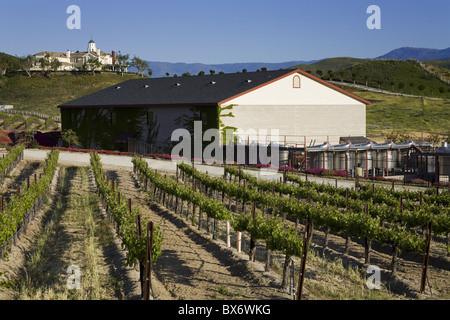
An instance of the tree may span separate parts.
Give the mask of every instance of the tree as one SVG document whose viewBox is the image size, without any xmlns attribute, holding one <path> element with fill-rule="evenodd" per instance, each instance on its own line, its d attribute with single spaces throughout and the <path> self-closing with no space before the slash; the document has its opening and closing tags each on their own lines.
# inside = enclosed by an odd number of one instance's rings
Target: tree
<svg viewBox="0 0 450 320">
<path fill-rule="evenodd" d="M 20 59 L 7 54 L 1 53 L 0 54 L 0 75 L 4 75 L 9 71 L 14 71 L 22 68 Z"/>
<path fill-rule="evenodd" d="M 368 75 L 364 75 L 365 85 L 367 88 L 368 86 L 368 82 L 369 76 Z"/>
<path fill-rule="evenodd" d="M 22 69 L 26 71 L 27 75 L 31 78 L 32 77 L 31 70 L 35 65 L 36 63 L 36 59 L 33 55 L 29 55 L 27 56 L 22 58 L 21 61 L 21 65 Z"/>
<path fill-rule="evenodd" d="M 337 73 L 338 76 L 341 82 L 342 84 L 343 82 L 344 74 L 344 70 L 339 70 Z"/>
<path fill-rule="evenodd" d="M 50 63 L 50 67 L 54 72 L 58 71 L 58 70 L 62 65 L 61 61 L 59 59 L 55 58 L 53 58 Z"/>
<path fill-rule="evenodd" d="M 134 57 L 131 61 L 131 66 L 133 66 L 137 68 L 138 74 L 142 75 L 143 78 L 145 72 L 149 67 L 149 66 L 148 62 L 135 56 Z"/>
<path fill-rule="evenodd" d="M 122 76 L 123 76 L 124 72 L 126 72 L 129 66 L 130 67 L 131 65 L 130 58 L 129 54 L 122 54 L 119 50 L 119 52 L 116 56 L 117 66 L 118 66 Z"/>
<path fill-rule="evenodd" d="M 334 74 L 332 70 L 328 70 L 327 74 L 329 78 L 330 81 L 333 80 Z"/>
<path fill-rule="evenodd" d="M 95 71 L 96 69 L 101 67 L 102 65 L 102 64 L 98 57 L 95 57 L 88 60 L 87 64 L 91 66 L 92 71 L 93 75 L 95 75 Z"/>
<path fill-rule="evenodd" d="M 379 80 L 377 81 L 378 85 L 378 89 L 381 89 L 382 85 L 383 87 L 384 82 L 381 80 Z"/>
<path fill-rule="evenodd" d="M 69 147 L 69 148 L 73 145 L 80 145 L 79 139 L 77 135 L 72 129 L 68 129 L 63 131 L 61 137 L 63 144 L 65 147 Z"/>
<path fill-rule="evenodd" d="M 9 63 L 7 59 L 5 58 L 7 57 L 0 57 L 0 75 L 5 75 L 7 71 L 10 64 Z"/>
<path fill-rule="evenodd" d="M 46 53 L 44 57 L 39 60 L 39 65 L 40 63 L 41 68 L 46 76 L 48 75 L 48 69 L 50 66 L 50 61 L 51 57 L 50 54 Z"/>
<path fill-rule="evenodd" d="M 391 79 L 390 84 L 392 87 L 392 91 L 394 91 L 394 89 L 395 81 L 392 80 Z"/>
<path fill-rule="evenodd" d="M 319 70 L 316 70 L 317 75 L 321 78 L 323 74 L 322 70 L 318 69 Z"/>
<path fill-rule="evenodd" d="M 205 73 L 204 71 L 200 71 L 198 74 L 198 76 L 202 76 L 206 74 Z"/>
<path fill-rule="evenodd" d="M 210 70 L 210 74 L 212 75 L 215 74 L 215 70 Z"/>
<path fill-rule="evenodd" d="M 168 72 L 166 72 L 166 77 L 169 77 L 170 75 L 170 73 Z"/>
</svg>

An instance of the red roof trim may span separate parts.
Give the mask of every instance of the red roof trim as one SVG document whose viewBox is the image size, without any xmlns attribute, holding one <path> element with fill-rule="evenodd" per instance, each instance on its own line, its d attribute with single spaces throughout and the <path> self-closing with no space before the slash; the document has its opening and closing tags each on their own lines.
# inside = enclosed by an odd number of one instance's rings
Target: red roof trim
<svg viewBox="0 0 450 320">
<path fill-rule="evenodd" d="M 229 98 L 219 102 L 218 104 L 220 105 L 224 104 L 229 101 L 249 93 L 279 80 L 296 73 L 299 73 L 309 78 L 326 86 L 330 88 L 346 95 L 367 105 L 371 105 L 371 102 L 367 101 L 345 90 L 331 84 L 306 72 L 300 69 L 296 69 L 291 72 L 267 82 L 261 85 L 251 89 Z"/>
</svg>

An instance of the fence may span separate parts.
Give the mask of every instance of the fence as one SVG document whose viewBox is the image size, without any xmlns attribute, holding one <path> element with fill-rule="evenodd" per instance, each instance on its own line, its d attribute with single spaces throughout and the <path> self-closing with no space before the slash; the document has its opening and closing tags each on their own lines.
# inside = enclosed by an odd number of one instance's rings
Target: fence
<svg viewBox="0 0 450 320">
<path fill-rule="evenodd" d="M 61 118 L 59 117 L 55 117 L 40 113 L 31 111 L 14 110 L 8 109 L 4 109 L 6 110 L 0 110 L 0 112 L 6 113 L 9 114 L 20 114 L 26 116 L 35 116 L 35 117 L 47 120 L 47 119 L 51 119 L 58 123 L 61 123 Z"/>
</svg>

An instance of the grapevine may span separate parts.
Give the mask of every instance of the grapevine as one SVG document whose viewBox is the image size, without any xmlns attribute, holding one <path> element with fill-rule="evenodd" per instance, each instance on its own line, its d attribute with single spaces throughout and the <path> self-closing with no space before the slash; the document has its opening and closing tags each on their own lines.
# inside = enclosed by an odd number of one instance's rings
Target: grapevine
<svg viewBox="0 0 450 320">
<path fill-rule="evenodd" d="M 34 209 L 36 210 L 35 205 L 42 203 L 42 198 L 49 187 L 57 166 L 59 155 L 59 150 L 54 150 L 48 154 L 43 176 L 30 184 L 29 188 L 22 184 L 20 195 L 19 193 L 15 194 L 5 208 L 2 214 L 0 214 L 0 247 L 5 246 L 14 235 L 19 232 L 26 222 Z"/>
<path fill-rule="evenodd" d="M 292 228 L 286 228 L 279 217 L 264 218 L 260 212 L 256 212 L 254 216 L 243 213 L 236 216 L 231 212 L 220 202 L 216 201 L 198 191 L 193 190 L 190 186 L 179 184 L 174 180 L 165 178 L 147 166 L 145 161 L 138 157 L 134 157 L 133 162 L 138 172 L 146 176 L 158 188 L 169 194 L 177 197 L 184 201 L 188 201 L 197 206 L 210 217 L 221 220 L 230 221 L 233 228 L 237 231 L 248 231 L 254 240 L 265 240 L 272 250 L 277 250 L 294 255 L 301 256 L 302 241 L 299 238 L 296 230 Z M 257 199 L 255 190 L 247 190 L 228 184 L 225 180 L 211 178 L 207 174 L 203 174 L 192 168 L 186 164 L 179 164 L 179 167 L 185 170 L 185 173 L 195 175 L 201 182 L 214 190 L 227 192 L 233 196 L 249 202 Z"/>
<path fill-rule="evenodd" d="M 114 190 L 110 184 L 106 182 L 106 179 L 98 153 L 93 152 L 91 155 L 91 166 L 99 191 L 102 196 L 111 215 L 116 223 L 123 246 L 127 252 L 127 265 L 132 266 L 137 262 L 144 263 L 146 258 L 146 237 L 138 237 L 136 226 L 136 217 L 141 215 L 140 211 L 136 209 L 129 211 L 127 204 L 122 195 L 118 201 L 117 190 Z M 155 265 L 157 258 L 161 255 L 161 244 L 163 240 L 162 234 L 159 226 L 155 226 L 154 231 L 152 254 L 152 261 Z M 144 219 L 145 226 L 148 221 Z"/>
</svg>

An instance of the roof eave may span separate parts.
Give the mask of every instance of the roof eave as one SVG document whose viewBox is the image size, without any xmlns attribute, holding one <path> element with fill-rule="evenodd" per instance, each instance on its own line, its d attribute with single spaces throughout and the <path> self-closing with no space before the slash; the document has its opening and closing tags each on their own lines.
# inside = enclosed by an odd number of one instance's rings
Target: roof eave
<svg viewBox="0 0 450 320">
<path fill-rule="evenodd" d="M 169 104 L 171 103 L 165 104 L 145 104 L 123 105 L 60 105 L 56 108 L 63 109 L 86 109 L 117 108 L 140 108 L 163 107 L 216 107 L 220 105 L 216 102 L 210 103 L 175 103 Z"/>
</svg>

